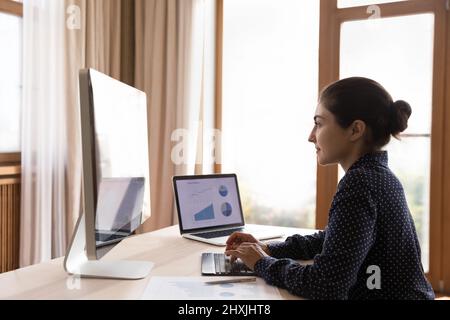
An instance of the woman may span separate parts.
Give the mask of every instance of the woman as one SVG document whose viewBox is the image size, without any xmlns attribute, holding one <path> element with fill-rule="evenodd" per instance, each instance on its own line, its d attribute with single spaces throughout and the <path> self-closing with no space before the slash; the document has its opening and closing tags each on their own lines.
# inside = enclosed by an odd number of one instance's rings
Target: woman
<svg viewBox="0 0 450 320">
<path fill-rule="evenodd" d="M 391 136 L 396 137 L 406 129 L 411 110 L 409 104 L 403 101 L 394 102 L 388 92 L 378 83 L 370 79 L 355 77 L 342 80 L 330 85 L 321 94 L 314 119 L 315 125 L 308 140 L 315 144 L 319 165 L 326 165 L 339 163 L 345 171 L 345 175 L 340 181 L 329 212 L 328 224 L 325 230 L 310 236 L 295 235 L 280 243 L 264 244 L 249 234 L 235 233 L 228 239 L 226 253 L 234 259 L 239 258 L 270 284 L 285 288 L 294 294 L 313 299 L 434 299 L 434 293 L 424 274 L 421 262 L 421 254 L 413 220 L 409 211 L 401 183 L 389 169 L 387 152 L 380 149 L 390 141 Z M 308 260 L 315 259 L 312 265 L 301 265 L 292 259 Z"/>
</svg>

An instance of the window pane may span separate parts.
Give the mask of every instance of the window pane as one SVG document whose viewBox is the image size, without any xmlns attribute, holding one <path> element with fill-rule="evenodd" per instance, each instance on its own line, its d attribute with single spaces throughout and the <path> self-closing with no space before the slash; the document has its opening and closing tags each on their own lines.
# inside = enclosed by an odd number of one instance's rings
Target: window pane
<svg viewBox="0 0 450 320">
<path fill-rule="evenodd" d="M 392 94 L 394 99 L 404 99 L 412 105 L 413 113 L 409 122 L 409 127 L 405 133 L 426 134 L 431 133 L 431 127 L 433 60 L 434 15 L 430 14 L 417 15 L 393 18 L 364 20 L 343 23 L 341 33 L 341 78 L 353 76 L 366 76 L 379 82 Z"/>
<path fill-rule="evenodd" d="M 404 1 L 406 0 L 338 0 L 338 8 L 361 6 L 377 4 L 387 3 Z"/>
<path fill-rule="evenodd" d="M 413 113 L 409 122 L 409 126 L 405 133 L 414 134 L 431 134 L 432 98 L 433 52 L 434 15 L 430 14 L 415 15 L 384 19 L 375 19 L 349 22 L 342 24 L 341 37 L 341 78 L 353 76 L 362 76 L 371 78 L 381 83 L 393 96 L 394 100 L 402 99 L 407 101 L 412 105 Z M 414 218 L 422 250 L 422 259 L 424 266 L 428 271 L 429 251 L 429 192 L 430 170 L 430 138 L 404 138 L 402 142 L 392 139 L 388 147 L 391 169 L 398 176 L 404 187 L 409 207 Z M 414 155 L 414 161 L 411 161 L 410 155 Z"/>
<path fill-rule="evenodd" d="M 22 19 L 18 17 L 6 14 L 0 13 L 0 47 L 2 48 L 0 51 L 0 141 L 0 152 L 16 152 L 20 151 L 20 121 L 21 99 L 21 59 Z"/>
<path fill-rule="evenodd" d="M 223 171 L 238 173 L 243 205 L 247 222 L 302 227 L 315 227 L 316 157 L 313 145 L 306 141 L 313 124 L 313 118 L 317 102 L 319 10 L 319 1 L 277 0 L 226 0 L 224 6 L 223 131 Z"/>
</svg>

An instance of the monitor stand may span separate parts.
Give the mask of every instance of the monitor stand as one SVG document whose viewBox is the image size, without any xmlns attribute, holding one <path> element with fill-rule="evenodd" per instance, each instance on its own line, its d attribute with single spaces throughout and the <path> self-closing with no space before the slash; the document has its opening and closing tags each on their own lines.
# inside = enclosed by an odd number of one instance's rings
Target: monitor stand
<svg viewBox="0 0 450 320">
<path fill-rule="evenodd" d="M 129 279 L 130 280 L 145 278 L 150 272 L 154 265 L 152 262 L 142 261 L 129 261 L 123 260 L 114 261 L 92 260 L 88 260 L 85 249 L 86 245 L 85 228 L 85 215 L 81 214 L 78 220 L 73 238 L 68 251 L 64 260 L 64 268 L 69 274 L 87 278 Z"/>
</svg>

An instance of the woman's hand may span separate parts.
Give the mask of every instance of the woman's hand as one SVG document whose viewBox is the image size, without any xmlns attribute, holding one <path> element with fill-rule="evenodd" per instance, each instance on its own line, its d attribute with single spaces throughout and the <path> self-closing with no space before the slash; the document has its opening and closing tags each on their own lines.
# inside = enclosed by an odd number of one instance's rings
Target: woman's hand
<svg viewBox="0 0 450 320">
<path fill-rule="evenodd" d="M 231 256 L 233 261 L 239 258 L 244 262 L 246 266 L 253 270 L 256 263 L 262 258 L 268 256 L 264 249 L 257 243 L 243 242 L 234 249 L 227 249 L 224 255 Z"/>
<path fill-rule="evenodd" d="M 227 244 L 226 249 L 226 251 L 230 250 L 234 250 L 238 248 L 242 243 L 249 243 L 258 244 L 261 249 L 265 252 L 265 254 L 270 256 L 270 252 L 267 245 L 264 243 L 259 241 L 253 236 L 251 234 L 239 232 L 234 232 L 228 239 L 226 243 Z M 232 256 L 231 261 L 232 262 L 236 261 L 236 256 Z"/>
</svg>

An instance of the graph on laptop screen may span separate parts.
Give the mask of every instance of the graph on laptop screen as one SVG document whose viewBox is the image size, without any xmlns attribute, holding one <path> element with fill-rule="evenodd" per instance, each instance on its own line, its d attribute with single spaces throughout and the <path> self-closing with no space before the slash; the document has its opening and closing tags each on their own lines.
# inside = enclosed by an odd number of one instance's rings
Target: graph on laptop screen
<svg viewBox="0 0 450 320">
<path fill-rule="evenodd" d="M 234 178 L 228 178 L 194 179 L 190 180 L 177 180 L 177 185 L 180 209 L 183 228 L 187 230 L 210 227 L 220 225 L 228 225 L 242 223 L 242 215 L 236 183 Z"/>
</svg>

